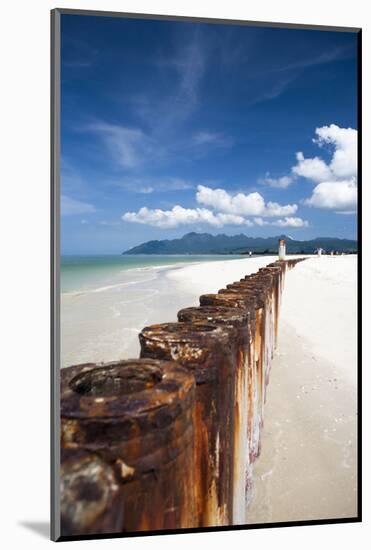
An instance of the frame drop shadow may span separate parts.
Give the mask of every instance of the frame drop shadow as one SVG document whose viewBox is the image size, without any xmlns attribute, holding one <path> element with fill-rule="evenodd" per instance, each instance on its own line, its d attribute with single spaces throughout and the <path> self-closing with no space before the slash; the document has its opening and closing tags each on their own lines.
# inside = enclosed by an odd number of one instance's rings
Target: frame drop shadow
<svg viewBox="0 0 371 550">
<path fill-rule="evenodd" d="M 30 530 L 37 534 L 43 538 L 51 539 L 50 538 L 50 523 L 45 521 L 46 522 L 40 521 L 22 521 L 18 524 L 25 528 Z"/>
</svg>

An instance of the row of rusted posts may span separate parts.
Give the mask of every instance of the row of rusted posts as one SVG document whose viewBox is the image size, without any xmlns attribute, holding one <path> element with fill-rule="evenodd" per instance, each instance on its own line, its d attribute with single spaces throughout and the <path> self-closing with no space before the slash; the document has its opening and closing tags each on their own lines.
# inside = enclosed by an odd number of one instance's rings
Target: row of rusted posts
<svg viewBox="0 0 371 550">
<path fill-rule="evenodd" d="M 251 497 L 252 479 L 252 466 L 260 451 L 266 393 L 273 353 L 276 346 L 280 303 L 286 269 L 293 267 L 301 258 L 275 262 L 213 294 L 201 295 L 199 307 L 186 308 L 178 312 L 178 322 L 154 325 L 144 328 L 139 335 L 141 349 L 140 358 L 101 364 L 87 364 L 61 369 L 61 528 L 63 536 L 76 535 L 165 530 L 242 524 L 246 522 L 246 507 Z"/>
</svg>

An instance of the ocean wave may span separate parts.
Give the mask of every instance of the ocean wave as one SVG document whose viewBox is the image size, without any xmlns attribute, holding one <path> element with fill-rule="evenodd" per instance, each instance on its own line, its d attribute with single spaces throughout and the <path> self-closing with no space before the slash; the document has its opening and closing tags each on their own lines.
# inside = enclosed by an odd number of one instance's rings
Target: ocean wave
<svg viewBox="0 0 371 550">
<path fill-rule="evenodd" d="M 62 296 L 76 297 L 90 294 L 106 292 L 112 290 L 122 287 L 125 287 L 149 282 L 156 279 L 157 272 L 163 274 L 167 272 L 177 271 L 186 267 L 198 265 L 209 262 L 191 261 L 193 262 L 183 262 L 161 265 L 144 266 L 120 270 L 119 273 L 123 276 L 131 276 L 137 273 L 139 274 L 144 273 L 153 274 L 156 276 L 152 276 L 149 278 L 144 278 L 139 280 L 119 282 L 91 288 L 64 291 L 60 292 Z"/>
<path fill-rule="evenodd" d="M 129 281 L 111 284 L 90 289 L 79 290 L 62 292 L 62 295 L 74 297 L 79 296 L 105 292 L 122 287 L 132 286 L 137 284 L 146 283 L 156 279 L 156 277 L 150 277 L 152 278 L 137 280 L 139 281 Z M 127 273 L 127 271 L 124 272 Z"/>
</svg>

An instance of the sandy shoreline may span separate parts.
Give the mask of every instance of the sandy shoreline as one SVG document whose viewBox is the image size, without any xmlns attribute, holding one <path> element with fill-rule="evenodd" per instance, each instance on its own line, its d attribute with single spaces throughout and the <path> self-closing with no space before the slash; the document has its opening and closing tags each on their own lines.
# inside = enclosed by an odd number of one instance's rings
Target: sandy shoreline
<svg viewBox="0 0 371 550">
<path fill-rule="evenodd" d="M 356 256 L 335 258 L 327 257 L 310 259 L 300 264 L 287 274 L 280 323 L 278 348 L 272 367 L 266 405 L 261 455 L 254 466 L 254 496 L 247 512 L 247 523 L 257 523 L 355 517 L 357 513 L 357 401 L 356 378 L 357 369 L 356 348 Z"/>
<path fill-rule="evenodd" d="M 261 455 L 254 465 L 254 489 L 252 501 L 247 512 L 247 523 L 260 523 L 355 517 L 357 513 L 357 493 L 356 462 L 357 458 L 356 393 L 346 380 L 339 378 L 339 370 L 329 362 L 313 354 L 308 341 L 304 340 L 284 321 L 280 329 L 280 352 L 273 362 L 266 403 Z"/>
<path fill-rule="evenodd" d="M 148 324 L 177 321 L 177 313 L 181 308 L 199 305 L 199 295 L 208 292 L 215 292 L 220 288 L 250 273 L 254 272 L 277 258 L 272 256 L 177 265 L 126 272 L 120 277 L 113 278 L 112 283 L 93 291 L 75 292 L 62 294 L 61 303 L 61 367 L 87 362 L 100 362 L 137 357 L 139 353 L 138 333 Z"/>
</svg>

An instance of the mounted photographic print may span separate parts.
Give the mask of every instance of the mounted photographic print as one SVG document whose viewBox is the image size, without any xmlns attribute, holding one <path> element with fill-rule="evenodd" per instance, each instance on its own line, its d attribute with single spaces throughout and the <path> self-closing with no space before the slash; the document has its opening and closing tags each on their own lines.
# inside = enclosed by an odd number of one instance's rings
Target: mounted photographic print
<svg viewBox="0 0 371 550">
<path fill-rule="evenodd" d="M 360 221 L 357 213 L 360 137 L 360 29 L 82 11 L 57 9 L 52 14 L 52 539 L 62 540 L 360 521 L 358 406 L 360 371 L 358 359 L 358 292 Z"/>
</svg>

